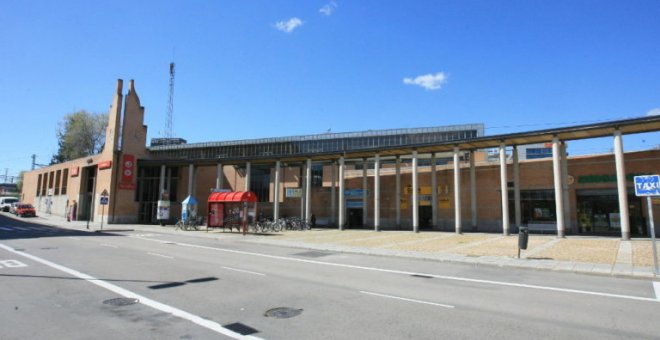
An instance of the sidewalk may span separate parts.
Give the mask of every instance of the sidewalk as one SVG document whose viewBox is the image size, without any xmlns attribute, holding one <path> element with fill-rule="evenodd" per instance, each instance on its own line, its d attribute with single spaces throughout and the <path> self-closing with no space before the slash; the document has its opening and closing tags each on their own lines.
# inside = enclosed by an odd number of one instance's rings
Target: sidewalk
<svg viewBox="0 0 660 340">
<path fill-rule="evenodd" d="M 255 234 L 242 235 L 236 232 L 218 230 L 182 231 L 174 230 L 173 226 L 113 224 L 108 226 L 104 221 L 103 232 L 122 231 L 130 231 L 167 233 L 206 238 L 239 238 L 243 242 L 278 245 L 324 251 L 343 252 L 385 256 L 394 256 L 497 266 L 584 273 L 602 275 L 648 278 L 656 277 L 653 272 L 653 255 L 650 239 L 634 239 L 630 241 L 622 241 L 616 238 L 603 237 L 570 236 L 560 239 L 553 235 L 530 234 L 527 250 L 521 251 L 521 258 L 517 258 L 518 235 L 505 236 L 489 233 L 471 233 L 457 234 L 449 232 L 427 232 L 413 233 L 409 231 L 389 231 L 375 232 L 371 230 L 357 230 L 317 229 L 309 231 L 287 231 L 265 235 Z M 64 217 L 44 214 L 36 218 L 33 222 L 79 230 L 87 230 L 87 221 L 67 222 Z M 89 232 L 100 231 L 100 222 L 90 222 Z"/>
</svg>

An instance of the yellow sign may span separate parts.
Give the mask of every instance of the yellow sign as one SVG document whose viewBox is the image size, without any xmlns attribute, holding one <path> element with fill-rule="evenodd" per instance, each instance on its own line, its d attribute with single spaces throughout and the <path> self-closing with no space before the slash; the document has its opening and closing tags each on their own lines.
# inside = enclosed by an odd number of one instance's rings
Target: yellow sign
<svg viewBox="0 0 660 340">
<path fill-rule="evenodd" d="M 418 194 L 423 195 L 432 195 L 432 187 L 430 186 L 422 186 L 418 188 Z M 404 187 L 404 194 L 409 195 L 413 194 L 412 193 L 412 187 L 411 185 Z M 442 187 L 438 186 L 438 191 L 436 192 L 441 192 L 441 188 Z"/>
</svg>

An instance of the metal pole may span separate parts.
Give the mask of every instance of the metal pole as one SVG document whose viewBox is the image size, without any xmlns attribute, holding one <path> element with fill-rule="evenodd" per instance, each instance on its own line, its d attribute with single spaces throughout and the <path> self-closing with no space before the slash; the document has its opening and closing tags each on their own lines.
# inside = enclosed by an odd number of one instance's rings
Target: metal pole
<svg viewBox="0 0 660 340">
<path fill-rule="evenodd" d="M 649 224 L 650 234 L 652 242 L 653 255 L 654 261 L 654 275 L 660 275 L 660 272 L 658 262 L 657 246 L 656 243 L 654 223 L 653 213 L 652 200 L 650 196 L 647 196 L 648 215 L 649 219 Z"/>
<path fill-rule="evenodd" d="M 100 229 L 102 232 L 103 228 L 103 223 L 104 213 L 104 209 L 105 205 L 102 205 L 102 209 L 101 220 Z"/>
</svg>

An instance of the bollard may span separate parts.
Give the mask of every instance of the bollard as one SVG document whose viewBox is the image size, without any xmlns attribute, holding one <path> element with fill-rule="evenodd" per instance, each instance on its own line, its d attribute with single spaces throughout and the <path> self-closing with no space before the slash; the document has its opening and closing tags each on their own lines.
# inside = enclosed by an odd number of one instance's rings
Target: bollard
<svg viewBox="0 0 660 340">
<path fill-rule="evenodd" d="M 528 237 L 529 233 L 528 228 L 527 226 L 519 226 L 519 232 L 518 237 L 519 235 L 518 242 L 518 258 L 520 258 L 520 251 L 521 249 L 525 250 L 527 249 L 528 241 Z"/>
</svg>

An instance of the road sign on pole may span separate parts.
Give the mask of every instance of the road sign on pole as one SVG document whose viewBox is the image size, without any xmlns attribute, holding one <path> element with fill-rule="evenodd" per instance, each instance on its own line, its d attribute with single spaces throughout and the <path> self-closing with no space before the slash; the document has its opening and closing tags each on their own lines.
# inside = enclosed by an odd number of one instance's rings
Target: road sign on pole
<svg viewBox="0 0 660 340">
<path fill-rule="evenodd" d="M 654 263 L 654 275 L 660 275 L 660 270 L 659 270 L 657 249 L 654 224 L 652 196 L 660 196 L 660 175 L 650 175 L 648 176 L 635 176 L 634 178 L 635 190 L 636 196 L 646 196 L 647 198 L 648 215 L 649 223 L 649 234 L 651 235 Z"/>
<path fill-rule="evenodd" d="M 104 189 L 101 194 L 100 200 L 99 204 L 102 206 L 101 219 L 101 223 L 100 228 L 102 231 L 103 227 L 103 222 L 105 206 L 109 204 L 109 194 L 107 190 L 108 189 Z"/>
</svg>

